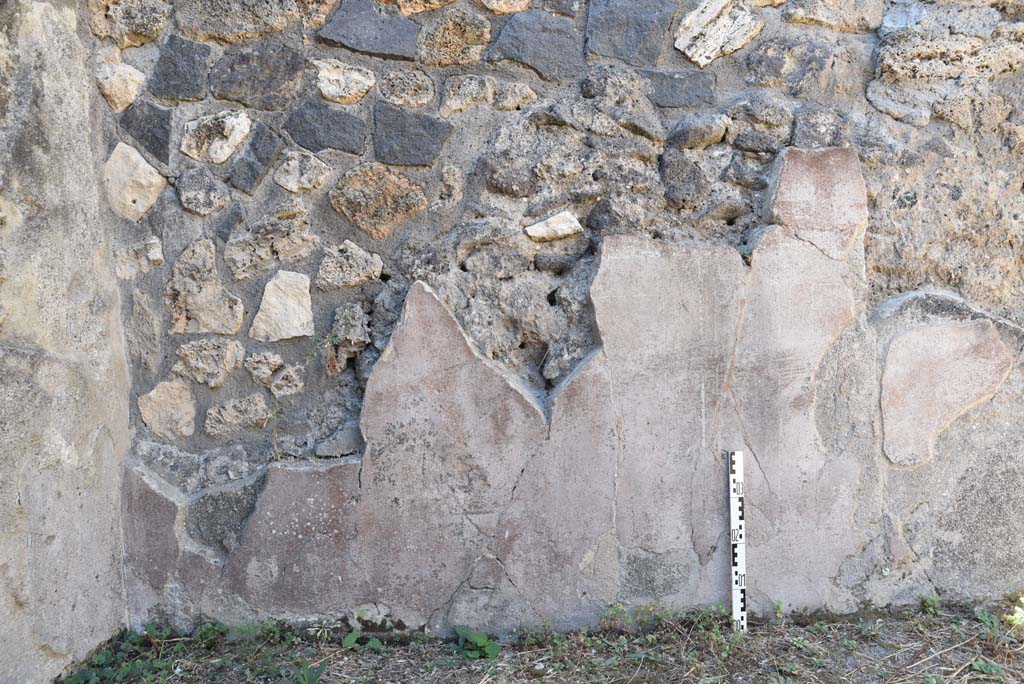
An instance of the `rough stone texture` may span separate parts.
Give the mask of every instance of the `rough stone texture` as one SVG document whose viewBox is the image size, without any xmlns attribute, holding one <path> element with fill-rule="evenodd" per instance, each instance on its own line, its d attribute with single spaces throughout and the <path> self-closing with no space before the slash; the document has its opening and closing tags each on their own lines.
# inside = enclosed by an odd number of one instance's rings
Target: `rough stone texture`
<svg viewBox="0 0 1024 684">
<path fill-rule="evenodd" d="M 120 142 L 114 149 L 104 165 L 103 182 L 111 209 L 121 217 L 133 221 L 138 221 L 154 204 L 167 185 L 166 179 L 144 159 L 140 153 L 132 147 Z"/>
<path fill-rule="evenodd" d="M 88 5 L 91 16 L 90 25 L 94 33 L 101 38 L 111 37 L 119 47 L 124 48 L 143 45 L 156 39 L 167 23 L 172 13 L 171 5 L 163 0 L 89 0 Z"/>
<path fill-rule="evenodd" d="M 254 429 L 263 428 L 270 419 L 271 415 L 262 394 L 257 393 L 239 399 L 231 400 L 223 404 L 210 409 L 207 413 L 204 428 L 207 435 L 214 437 L 232 434 L 244 429 Z"/>
<path fill-rule="evenodd" d="M 172 132 L 173 110 L 144 100 L 138 100 L 123 114 L 119 122 L 120 128 L 137 141 L 143 150 L 149 153 L 157 161 L 168 164 L 170 160 L 170 144 Z"/>
<path fill-rule="evenodd" d="M 335 59 L 317 60 L 314 63 L 318 70 L 318 78 L 317 83 L 321 94 L 324 99 L 340 104 L 353 104 L 359 101 L 374 87 L 376 80 L 374 73 L 368 69 L 345 64 Z"/>
<path fill-rule="evenodd" d="M 328 247 L 319 268 L 316 279 L 316 286 L 323 291 L 332 291 L 357 287 L 369 280 L 380 278 L 383 267 L 383 261 L 379 255 L 368 252 L 349 240 L 345 240 L 341 245 Z"/>
<path fill-rule="evenodd" d="M 191 436 L 194 430 L 195 406 L 188 383 L 180 379 L 159 383 L 153 390 L 138 398 L 138 406 L 142 420 L 149 429 L 158 437 L 172 440 Z"/>
<path fill-rule="evenodd" d="M 476 0 L 479 5 L 486 8 L 495 14 L 500 15 L 526 11 L 530 8 L 532 0 Z"/>
<path fill-rule="evenodd" d="M 250 226 L 240 224 L 231 234 L 224 249 L 224 259 L 236 280 L 243 280 L 273 269 L 278 261 L 291 264 L 306 259 L 319 243 L 319 238 L 311 233 L 306 211 L 297 202 L 285 202 L 276 208 L 273 213 Z"/>
<path fill-rule="evenodd" d="M 150 75 L 148 86 L 149 91 L 154 97 L 171 100 L 201 100 L 206 97 L 209 87 L 209 60 L 212 50 L 209 46 L 177 36 L 170 36 L 162 48 L 158 59 Z"/>
<path fill-rule="evenodd" d="M 342 46 L 352 50 L 386 58 L 413 59 L 417 52 L 417 37 L 420 29 L 418 24 L 401 16 L 391 16 L 378 11 L 373 0 L 343 0 L 339 9 L 330 20 L 319 32 L 319 38 L 329 44 Z"/>
<path fill-rule="evenodd" d="M 280 32 L 288 22 L 299 15 L 299 7 L 295 0 L 176 0 L 174 6 L 176 20 L 181 30 L 187 35 L 198 40 L 213 39 L 233 43 Z"/>
<path fill-rule="evenodd" d="M 419 38 L 417 53 L 417 59 L 424 64 L 431 66 L 441 66 L 464 65 L 481 60 L 490 40 L 490 22 L 484 17 L 471 12 L 461 7 L 455 7 L 444 12 L 423 30 Z"/>
<path fill-rule="evenodd" d="M 589 53 L 609 57 L 615 57 L 635 66 L 653 66 L 657 61 L 676 9 L 676 3 L 671 0 L 594 0 L 590 6 L 587 22 L 586 47 Z"/>
<path fill-rule="evenodd" d="M 1000 338 L 991 320 L 980 320 L 967 323 L 937 324 L 911 330 L 893 339 L 886 356 L 882 384 L 881 405 L 885 435 L 884 448 L 889 459 L 897 465 L 920 465 L 934 458 L 934 445 L 939 433 L 975 405 L 992 398 L 1008 375 L 1013 363 L 1013 356 Z"/>
<path fill-rule="evenodd" d="M 382 99 L 393 105 L 408 108 L 415 108 L 422 107 L 433 101 L 435 93 L 432 78 L 422 71 L 414 69 L 403 69 L 393 71 L 383 78 L 378 87 Z"/>
<path fill-rule="evenodd" d="M 810 93 L 820 93 L 828 89 L 833 63 L 833 50 L 827 43 L 807 39 L 773 38 L 761 42 L 752 49 L 747 59 L 748 72 L 747 81 L 752 86 L 779 88 L 794 96 Z"/>
<path fill-rule="evenodd" d="M 793 230 L 798 237 L 812 243 L 832 259 L 845 259 L 855 242 L 860 240 L 869 218 L 865 185 L 856 152 L 848 148 L 837 148 L 819 151 L 790 148 L 780 154 L 770 202 L 771 220 L 785 225 Z"/>
<path fill-rule="evenodd" d="M 330 172 L 330 167 L 313 155 L 305 152 L 297 151 L 292 151 L 285 154 L 278 168 L 273 177 L 276 183 L 290 192 L 295 193 L 301 193 L 320 189 L 325 183 Z"/>
<path fill-rule="evenodd" d="M 334 149 L 355 154 L 361 153 L 365 147 L 366 131 L 366 122 L 342 108 L 320 101 L 310 101 L 292 113 L 287 120 L 285 129 L 295 143 L 315 153 L 325 149 Z"/>
<path fill-rule="evenodd" d="M 713 104 L 715 100 L 715 79 L 714 75 L 702 72 L 687 73 L 655 71 L 644 71 L 644 76 L 651 82 L 651 91 L 649 95 L 651 102 L 658 106 L 665 107 L 694 107 Z"/>
<path fill-rule="evenodd" d="M 6 314 L 0 330 L 0 548 L 0 681 L 24 684 L 46 684 L 73 662 L 82 659 L 120 628 L 125 615 L 120 505 L 122 461 L 129 447 L 129 381 L 117 287 L 110 258 L 112 221 L 98 177 L 111 145 L 98 144 L 91 125 L 108 110 L 92 82 L 92 46 L 84 42 L 89 31 L 78 23 L 73 6 L 10 0 L 0 10 L 0 210 L 0 297 Z"/>
<path fill-rule="evenodd" d="M 557 79 L 580 73 L 584 67 L 581 42 L 570 20 L 540 11 L 532 10 L 514 16 L 506 23 L 488 51 L 488 60 L 510 60 L 524 65 L 534 70 L 544 79 Z"/>
<path fill-rule="evenodd" d="M 230 371 L 240 368 L 246 351 L 238 341 L 212 338 L 191 341 L 180 346 L 177 351 L 178 362 L 173 367 L 173 372 L 215 389 L 223 385 Z"/>
<path fill-rule="evenodd" d="M 118 279 L 125 280 L 130 279 L 141 273 L 147 273 L 164 263 L 164 258 L 161 241 L 155 236 L 151 236 L 142 242 L 132 245 L 127 250 L 119 250 L 114 252 L 114 269 Z"/>
<path fill-rule="evenodd" d="M 180 150 L 197 161 L 220 164 L 227 160 L 248 136 L 253 123 L 245 112 L 229 110 L 194 120 L 186 123 Z"/>
<path fill-rule="evenodd" d="M 836 31 L 851 32 L 868 32 L 876 30 L 881 24 L 885 6 L 884 0 L 864 0 L 854 3 L 845 2 L 841 0 L 794 0 L 785 5 L 784 16 L 789 22 L 821 25 Z"/>
<path fill-rule="evenodd" d="M 245 309 L 241 300 L 226 290 L 220 280 L 216 267 L 214 242 L 208 240 L 200 240 L 189 245 L 175 263 L 164 293 L 164 299 L 171 309 L 171 334 L 193 333 L 234 334 L 240 329 Z"/>
<path fill-rule="evenodd" d="M 313 335 L 314 327 L 309 289 L 309 278 L 303 274 L 280 270 L 266 285 L 259 309 L 249 331 L 249 336 L 254 339 L 268 342 Z"/>
<path fill-rule="evenodd" d="M 374 147 L 376 160 L 385 164 L 409 166 L 432 164 L 436 160 L 453 129 L 451 124 L 426 115 L 408 111 L 379 102 L 373 109 L 374 125 Z"/>
<path fill-rule="evenodd" d="M 244 363 L 245 367 L 250 373 L 255 383 L 267 387 L 272 383 L 275 372 L 283 366 L 284 362 L 279 355 L 265 352 L 248 355 Z"/>
<path fill-rule="evenodd" d="M 742 48 L 760 32 L 764 25 L 760 17 L 749 9 L 743 0 L 701 0 L 701 2 L 684 17 L 676 31 L 675 47 L 701 67 L 705 67 L 719 57 L 730 54 Z"/>
<path fill-rule="evenodd" d="M 421 189 L 405 177 L 389 170 L 381 164 L 366 164 L 351 171 L 341 178 L 336 189 L 331 192 L 330 199 L 332 206 L 360 229 L 375 239 L 385 239 L 402 222 L 427 208 L 426 199 Z"/>
<path fill-rule="evenodd" d="M 300 92 L 305 62 L 302 54 L 284 44 L 253 46 L 243 45 L 229 49 L 213 67 L 210 76 L 211 90 L 214 96 L 220 99 L 235 101 L 254 109 L 273 110 L 284 109 Z"/>
<path fill-rule="evenodd" d="M 447 118 L 457 113 L 463 112 L 479 104 L 490 104 L 494 101 L 497 82 L 493 78 L 485 76 L 465 75 L 446 79 L 443 100 L 439 112 L 440 116 Z"/>
</svg>

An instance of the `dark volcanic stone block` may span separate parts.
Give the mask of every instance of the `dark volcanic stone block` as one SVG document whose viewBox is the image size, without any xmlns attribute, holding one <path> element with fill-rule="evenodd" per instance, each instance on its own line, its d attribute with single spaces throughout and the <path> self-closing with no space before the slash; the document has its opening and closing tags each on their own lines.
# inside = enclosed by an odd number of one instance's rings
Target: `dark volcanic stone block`
<svg viewBox="0 0 1024 684">
<path fill-rule="evenodd" d="M 209 46 L 177 36 L 171 36 L 160 50 L 160 55 L 148 79 L 148 89 L 156 98 L 175 100 L 187 100 L 191 101 L 204 99 L 208 90 L 208 62 L 211 52 Z"/>
<path fill-rule="evenodd" d="M 635 66 L 651 66 L 655 64 L 665 41 L 665 34 L 669 30 L 677 3 L 673 0 L 592 0 L 587 23 L 587 53 L 618 58 Z"/>
<path fill-rule="evenodd" d="M 373 0 L 343 0 L 343 4 L 330 20 L 319 32 L 320 39 L 329 44 L 338 45 L 360 52 L 378 56 L 412 60 L 416 56 L 419 25 L 404 17 L 386 15 L 378 11 Z"/>
<path fill-rule="evenodd" d="M 172 109 L 163 107 L 148 101 L 139 100 L 121 116 L 119 124 L 122 130 L 128 134 L 155 158 L 165 164 L 169 163 L 171 130 L 172 124 Z"/>
<path fill-rule="evenodd" d="M 251 194 L 259 183 L 282 150 L 284 143 L 274 131 L 261 122 L 257 122 L 253 127 L 248 144 L 241 154 L 237 156 L 231 169 L 228 181 L 232 186 L 245 192 Z"/>
<path fill-rule="evenodd" d="M 271 110 L 284 109 L 300 92 L 305 62 L 302 54 L 284 45 L 269 45 L 258 43 L 251 46 L 244 46 L 230 50 L 214 65 L 211 76 L 212 92 L 216 98 L 236 101 L 256 109 Z"/>
<path fill-rule="evenodd" d="M 585 67 L 580 43 L 572 20 L 537 10 L 532 10 L 514 15 L 505 25 L 488 52 L 488 60 L 493 61 L 506 59 L 520 63 L 537 71 L 543 79 L 549 80 L 573 77 L 579 74 Z"/>
<path fill-rule="evenodd" d="M 344 108 L 314 99 L 292 113 L 285 124 L 285 128 L 296 144 L 314 152 L 329 148 L 356 154 L 363 152 L 366 135 L 366 123 L 360 118 L 348 113 Z"/>
<path fill-rule="evenodd" d="M 403 165 L 429 165 L 435 161 L 453 129 L 451 124 L 429 116 L 397 108 L 387 104 L 379 103 L 374 108 L 374 147 L 377 160 L 386 164 Z"/>
</svg>

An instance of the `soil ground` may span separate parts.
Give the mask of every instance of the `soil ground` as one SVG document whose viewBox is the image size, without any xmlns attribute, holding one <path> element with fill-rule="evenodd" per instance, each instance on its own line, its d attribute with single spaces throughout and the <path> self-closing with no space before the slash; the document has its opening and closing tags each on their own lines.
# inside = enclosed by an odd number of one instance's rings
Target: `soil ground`
<svg viewBox="0 0 1024 684">
<path fill-rule="evenodd" d="M 679 615 L 648 606 L 630 614 L 619 608 L 611 609 L 599 628 L 580 632 L 528 631 L 501 642 L 465 629 L 461 640 L 445 641 L 421 635 L 397 636 L 349 630 L 341 623 L 298 627 L 270 622 L 231 630 L 215 624 L 202 625 L 190 636 L 176 636 L 152 626 L 140 634 L 125 633 L 98 651 L 82 669 L 64 679 L 65 684 L 100 684 L 108 682 L 160 682 L 170 684 L 278 684 L 391 683 L 500 684 L 544 682 L 609 684 L 802 683 L 885 683 L 1024 682 L 1024 627 L 1015 627 L 1002 616 L 1014 608 L 1010 601 L 989 608 L 949 607 L 930 596 L 918 608 L 844 616 L 810 616 L 752 620 L 748 633 L 734 634 L 721 608 Z"/>
</svg>

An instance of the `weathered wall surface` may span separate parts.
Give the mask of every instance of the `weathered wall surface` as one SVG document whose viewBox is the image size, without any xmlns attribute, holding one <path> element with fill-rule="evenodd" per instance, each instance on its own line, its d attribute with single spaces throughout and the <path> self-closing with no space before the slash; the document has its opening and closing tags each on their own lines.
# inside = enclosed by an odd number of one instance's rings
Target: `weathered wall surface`
<svg viewBox="0 0 1024 684">
<path fill-rule="evenodd" d="M 133 437 L 121 498 L 130 621 L 334 617 L 352 611 L 442 631 L 460 621 L 502 630 L 524 623 L 584 624 L 614 601 L 696 605 L 724 598 L 727 582 L 723 448 L 749 451 L 751 596 L 755 608 L 852 610 L 861 605 L 907 602 L 926 592 L 973 600 L 1021 587 L 1022 537 L 1012 526 L 1021 501 L 1024 212 L 1024 9 L 1018 1 L 819 0 L 260 0 L 97 0 L 79 5 L 95 56 L 77 42 L 59 55 L 38 55 L 9 34 L 2 70 L 41 69 L 59 59 L 76 65 L 44 85 L 65 98 L 48 106 L 30 93 L 0 101 L 79 117 L 50 136 L 75 141 L 36 192 L 0 187 L 0 229 L 9 235 L 66 199 L 89 220 L 57 252 L 82 261 L 111 239 L 130 364 L 130 391 L 108 372 L 109 397 L 127 398 Z M 68 329 L 108 330 L 107 306 L 82 292 L 108 289 L 101 255 L 91 277 L 54 277 L 73 293 L 53 304 L 19 291 L 28 278 L 6 279 L 0 334 L 43 335 L 31 317 L 61 316 Z M 90 77 L 107 103 L 91 125 L 76 103 Z M 74 404 L 101 423 L 124 407 Z M 8 2 L 1 11 L 12 17 L 46 5 Z M 81 355 L 93 346 L 76 336 L 55 337 Z M 92 327 L 77 326 L 68 309 L 88 308 Z M 99 348 L 116 358 L 119 336 L 110 333 Z"/>
<path fill-rule="evenodd" d="M 130 388 L 109 237 L 110 215 L 98 187 L 101 144 L 93 116 L 105 106 L 92 83 L 89 48 L 92 40 L 73 3 L 10 1 L 0 5 L 0 683 L 44 683 L 114 633 L 125 620 L 120 502 L 121 468 L 129 444 L 127 394 Z"/>
</svg>

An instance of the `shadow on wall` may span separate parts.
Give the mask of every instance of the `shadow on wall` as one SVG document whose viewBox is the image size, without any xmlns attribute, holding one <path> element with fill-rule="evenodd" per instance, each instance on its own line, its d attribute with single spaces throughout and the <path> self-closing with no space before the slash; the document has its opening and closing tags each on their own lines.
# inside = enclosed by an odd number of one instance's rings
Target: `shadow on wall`
<svg viewBox="0 0 1024 684">
<path fill-rule="evenodd" d="M 367 444 L 363 457 L 321 462 L 274 462 L 239 482 L 186 495 L 140 463 L 131 471 L 124 497 L 133 620 L 164 614 L 185 622 L 201 614 L 230 622 L 273 616 L 312 618 L 364 610 L 409 627 L 447 633 L 455 623 L 471 623 L 499 633 L 523 625 L 579 626 L 591 623 L 614 601 L 687 607 L 725 600 L 729 584 L 724 449 L 743 449 L 748 458 L 748 570 L 753 609 L 852 611 L 860 606 L 908 602 L 927 592 L 974 600 L 1016 587 L 1014 556 L 980 541 L 1001 533 L 1019 550 L 1011 513 L 1020 497 L 1000 473 L 1018 466 L 1022 437 L 1005 429 L 1006 416 L 1021 415 L 1021 376 L 1012 366 L 1023 332 L 944 295 L 917 293 L 866 314 L 863 239 L 868 214 L 857 154 L 852 149 L 793 150 L 781 154 L 770 206 L 772 225 L 758 237 L 748 266 L 734 249 L 673 245 L 637 237 L 606 237 L 591 292 L 602 343 L 549 397 L 537 397 L 504 370 L 481 356 L 431 289 L 418 282 L 409 292 L 401 319 L 367 386 L 360 428 Z M 978 480 L 994 488 L 984 512 L 964 510 Z M 188 527 L 198 502 L 209 512 L 206 531 Z"/>
</svg>

